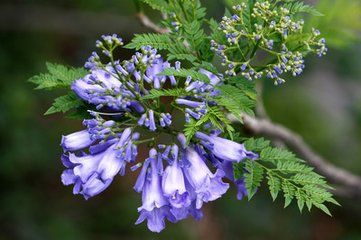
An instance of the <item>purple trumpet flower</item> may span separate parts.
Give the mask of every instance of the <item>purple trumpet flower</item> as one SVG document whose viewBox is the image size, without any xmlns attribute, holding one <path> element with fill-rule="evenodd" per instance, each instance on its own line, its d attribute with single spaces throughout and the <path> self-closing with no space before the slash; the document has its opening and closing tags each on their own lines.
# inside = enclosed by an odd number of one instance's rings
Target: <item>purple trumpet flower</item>
<svg viewBox="0 0 361 240">
<path fill-rule="evenodd" d="M 93 155 L 90 154 L 76 155 L 70 152 L 68 156 L 64 155 L 62 158 L 63 165 L 69 168 L 62 173 L 62 181 L 64 185 L 69 185 L 74 184 L 74 194 L 82 194 L 87 199 L 98 194 L 107 188 L 112 181 L 115 175 L 119 173 L 123 176 L 125 172 L 126 162 L 134 161 L 136 154 L 136 150 L 132 143 L 132 137 L 138 138 L 136 134 L 131 137 L 131 129 L 127 127 L 122 134 L 119 140 L 116 141 L 112 140 L 113 144 L 104 149 L 103 151 Z"/>
<path fill-rule="evenodd" d="M 163 194 L 167 197 L 170 204 L 178 212 L 187 207 L 191 205 L 191 200 L 189 194 L 186 189 L 184 175 L 181 167 L 178 161 L 178 149 L 177 145 L 173 145 L 172 148 L 173 161 L 165 170 L 163 174 L 162 184 Z M 184 212 L 187 213 L 187 211 Z"/>
<path fill-rule="evenodd" d="M 82 79 L 79 79 L 73 82 L 71 88 L 79 97 L 88 102 L 90 102 L 93 94 L 91 93 L 96 93 L 100 94 L 105 92 L 105 89 L 101 86 L 94 83 L 90 78 L 93 75 L 89 74 Z"/>
<path fill-rule="evenodd" d="M 221 83 L 221 79 L 218 76 L 211 72 L 204 69 L 200 69 L 199 72 L 207 76 L 210 80 L 210 84 L 214 86 L 216 86 L 220 81 Z"/>
<path fill-rule="evenodd" d="M 146 114 L 142 114 L 142 115 L 138 121 L 137 124 L 140 126 L 144 125 L 145 121 L 147 117 L 147 115 Z"/>
<path fill-rule="evenodd" d="M 194 195 L 196 203 L 196 209 L 201 209 L 203 202 L 207 202 L 215 200 L 222 196 L 229 188 L 229 184 L 222 181 L 222 177 L 224 176 L 224 172 L 218 168 L 215 174 L 211 172 L 201 157 L 192 147 L 188 147 L 186 151 L 186 159 L 190 165 L 184 167 L 183 170 L 190 187 L 188 191 L 191 192 L 191 195 Z"/>
<path fill-rule="evenodd" d="M 146 113 L 142 114 L 137 123 L 139 126 L 143 126 L 143 125 L 149 129 L 149 130 L 154 132 L 157 128 L 155 120 L 154 112 L 153 110 L 149 110 L 148 113 Z M 161 113 L 159 116 L 159 125 L 164 128 L 165 127 L 170 126 L 172 123 L 172 118 L 171 114 L 167 113 Z"/>
<path fill-rule="evenodd" d="M 91 136 L 88 131 L 89 130 L 83 130 L 67 135 L 68 136 L 63 136 L 61 142 L 61 146 L 63 147 L 64 151 L 77 151 L 88 147 L 94 142 L 91 138 Z"/>
<path fill-rule="evenodd" d="M 194 97 L 202 99 L 204 98 L 203 94 L 209 93 L 211 97 L 212 96 L 216 96 L 219 94 L 217 90 L 213 87 L 217 85 L 222 81 L 221 78 L 214 74 L 206 70 L 202 69 L 199 72 L 205 75 L 210 79 L 210 83 L 208 84 L 204 82 L 197 80 L 198 81 L 194 81 L 189 77 L 188 77 L 185 83 L 186 88 L 184 89 L 188 92 L 192 92 L 197 95 Z"/>
<path fill-rule="evenodd" d="M 194 118 L 198 120 L 199 119 L 203 116 L 202 115 L 188 108 L 187 109 L 186 107 L 185 112 Z M 187 115 L 186 118 L 187 120 Z"/>
<path fill-rule="evenodd" d="M 156 89 L 160 89 L 162 84 L 164 84 L 167 78 L 167 76 L 159 76 L 160 73 L 163 72 L 164 69 L 169 68 L 170 68 L 170 66 L 169 62 L 162 62 L 164 61 L 160 58 L 156 60 L 155 60 L 151 66 L 146 70 L 146 78 L 150 79 L 153 83 L 153 87 Z M 177 84 L 175 79 L 174 76 L 169 76 L 171 77 L 168 77 L 172 86 L 176 85 Z"/>
<path fill-rule="evenodd" d="M 172 118 L 171 114 L 167 113 L 162 113 L 160 114 L 160 118 L 159 120 L 162 127 L 170 126 L 172 123 Z"/>
<path fill-rule="evenodd" d="M 154 118 L 154 114 L 153 110 L 149 110 L 149 128 L 151 131 L 155 131 L 156 130 L 156 126 Z"/>
<path fill-rule="evenodd" d="M 98 140 L 103 140 L 107 138 L 107 140 L 109 140 L 113 138 L 112 133 L 112 128 L 116 125 L 116 121 L 110 120 L 106 121 L 98 119 L 86 119 L 83 121 L 83 125 L 87 127 L 87 130 L 90 135 L 91 140 L 95 141 Z"/>
<path fill-rule="evenodd" d="M 176 98 L 176 103 L 180 105 L 184 105 L 192 108 L 196 108 L 205 106 L 205 103 L 203 102 L 198 102 L 185 99 L 178 98 L 177 100 Z"/>
<path fill-rule="evenodd" d="M 198 138 L 202 140 L 201 143 L 204 147 L 211 151 L 216 157 L 222 160 L 234 162 L 239 162 L 246 158 L 253 159 L 258 158 L 258 155 L 250 151 L 246 150 L 243 144 L 240 144 L 233 141 L 215 136 L 210 136 L 200 132 L 198 132 L 194 135 Z"/>
<path fill-rule="evenodd" d="M 137 113 L 141 113 L 140 114 L 145 112 L 145 110 L 143 106 L 137 101 L 131 101 L 130 103 L 130 107 L 136 111 Z"/>
<path fill-rule="evenodd" d="M 158 232 L 162 231 L 165 227 L 165 218 L 172 222 L 177 221 L 170 211 L 170 207 L 166 197 L 164 197 L 161 184 L 162 180 L 157 167 L 157 158 L 156 160 L 157 153 L 155 149 L 150 149 L 150 156 L 148 159 L 149 163 L 145 164 L 144 165 L 140 175 L 139 176 L 135 187 L 136 191 L 142 191 L 142 206 L 138 208 L 138 212 L 141 214 L 135 224 L 139 224 L 145 220 L 147 220 L 148 229 L 154 232 Z M 148 168 L 150 164 L 150 169 Z"/>
<path fill-rule="evenodd" d="M 106 70 L 100 69 L 93 69 L 90 74 L 86 75 L 84 78 L 74 81 L 71 88 L 79 97 L 91 104 L 96 105 L 98 109 L 107 106 L 113 109 L 117 110 L 121 110 L 126 106 L 130 105 L 129 101 L 134 98 L 133 94 L 126 89 L 122 85 L 120 81 L 115 77 L 115 70 L 110 67 L 106 67 Z M 127 108 L 122 110 L 128 110 Z"/>
<path fill-rule="evenodd" d="M 184 134 L 183 133 L 179 133 L 177 136 L 177 139 L 181 145 L 181 146 L 184 150 L 187 146 L 187 140 Z"/>
<path fill-rule="evenodd" d="M 73 193 L 74 194 L 82 194 L 86 200 L 100 193 L 106 189 L 111 183 L 113 179 L 109 179 L 105 181 L 100 180 L 98 176 L 98 173 L 95 173 L 91 174 L 85 183 L 82 182 L 80 178 L 75 175 L 72 169 L 69 169 L 62 172 L 61 178 L 64 185 L 69 185 L 74 184 Z"/>
<path fill-rule="evenodd" d="M 143 125 L 148 128 L 150 129 L 148 130 L 154 131 L 157 129 L 153 110 L 151 110 L 148 112 L 148 116 L 147 118 L 147 114 L 142 114 L 137 123 L 138 123 L 139 126 L 143 126 Z M 172 124 L 172 116 L 168 113 L 161 113 L 159 117 L 159 123 L 162 128 L 169 126 Z"/>
<path fill-rule="evenodd" d="M 185 119 L 187 123 L 188 121 L 189 123 L 190 119 L 189 117 L 191 116 L 196 119 L 199 119 L 207 112 L 206 103 L 202 101 L 202 102 L 193 101 L 181 98 L 177 98 L 179 99 L 176 99 L 176 103 L 180 105 L 184 105 L 191 108 L 185 108 Z"/>
</svg>

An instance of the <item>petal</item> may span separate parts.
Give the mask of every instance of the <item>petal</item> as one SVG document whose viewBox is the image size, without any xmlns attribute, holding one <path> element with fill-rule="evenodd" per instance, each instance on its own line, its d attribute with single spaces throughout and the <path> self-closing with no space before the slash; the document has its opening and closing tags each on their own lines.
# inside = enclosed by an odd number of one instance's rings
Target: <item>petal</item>
<svg viewBox="0 0 361 240">
<path fill-rule="evenodd" d="M 145 112 L 143 111 L 145 111 L 143 107 L 140 103 L 136 101 L 132 101 L 130 104 L 130 105 L 136 112 L 140 114 L 143 113 Z"/>
<path fill-rule="evenodd" d="M 109 140 L 105 142 L 90 146 L 89 149 L 89 151 L 91 155 L 95 155 L 99 153 L 104 152 L 106 150 L 112 145 L 118 141 L 118 139 L 114 139 L 116 138 Z"/>
<path fill-rule="evenodd" d="M 89 179 L 83 186 L 82 194 L 84 195 L 85 199 L 89 199 L 89 198 L 94 196 L 100 193 L 106 189 L 111 183 L 113 179 L 109 179 L 103 182 L 103 181 L 99 179 L 99 177 L 97 173 L 94 173 Z"/>
<path fill-rule="evenodd" d="M 137 192 L 142 192 L 143 188 L 146 178 L 148 168 L 149 164 L 149 160 L 146 160 L 143 164 L 142 170 L 138 176 L 137 180 L 135 184 L 134 189 Z"/>
<path fill-rule="evenodd" d="M 92 75 L 98 80 L 102 82 L 106 88 L 111 89 L 120 88 L 121 86 L 121 82 L 108 72 L 100 69 L 97 69 L 92 71 Z M 108 70 L 112 71 L 110 72 L 115 72 L 110 70 L 115 70 L 111 67 L 108 67 Z"/>
<path fill-rule="evenodd" d="M 244 179 L 239 179 L 235 181 L 235 182 L 237 189 L 237 198 L 238 200 L 242 200 L 244 196 L 247 196 L 247 190 L 245 184 Z"/>
<path fill-rule="evenodd" d="M 69 156 L 65 154 L 62 154 L 61 159 L 63 165 L 67 168 L 72 168 L 76 165 L 74 164 L 71 162 L 70 163 Z"/>
<path fill-rule="evenodd" d="M 207 76 L 210 80 L 211 85 L 215 86 L 216 85 L 220 82 L 220 78 L 211 72 L 204 69 L 200 69 L 199 72 Z"/>
<path fill-rule="evenodd" d="M 183 173 L 181 168 L 178 165 L 176 160 L 173 165 L 169 165 L 164 172 L 162 182 L 162 187 L 163 191 L 166 196 L 172 196 L 177 192 L 182 195 L 185 191 L 186 192 Z"/>
<path fill-rule="evenodd" d="M 125 168 L 126 162 L 118 156 L 119 152 L 118 151 L 120 150 L 116 149 L 116 145 L 112 145 L 105 151 L 97 169 L 97 172 L 100 173 L 100 177 L 104 180 L 113 178 L 122 168 Z"/>
<path fill-rule="evenodd" d="M 75 183 L 77 178 L 74 174 L 73 170 L 71 169 L 67 169 L 66 171 L 65 169 L 61 175 L 61 179 L 63 184 L 67 186 Z"/>
<path fill-rule="evenodd" d="M 189 212 L 193 217 L 194 218 L 198 221 L 202 218 L 203 218 L 203 212 L 199 209 L 196 208 L 194 203 L 193 205 L 189 207 Z"/>
<path fill-rule="evenodd" d="M 142 206 L 138 209 L 142 210 L 143 209 L 149 211 L 153 210 L 155 208 L 159 208 L 164 206 L 168 204 L 167 200 L 166 199 L 163 194 L 163 192 L 161 186 L 161 178 L 159 174 L 159 169 L 157 169 L 157 165 L 156 160 L 155 158 L 151 159 L 151 169 L 149 178 L 146 180 L 144 186 L 142 194 Z"/>
<path fill-rule="evenodd" d="M 165 218 L 166 218 L 171 221 L 174 222 L 176 221 L 175 217 L 172 215 L 168 206 L 165 206 L 161 208 L 156 208 L 151 211 L 146 211 L 144 210 L 140 211 L 140 215 L 138 219 L 135 224 L 138 224 L 142 222 L 146 219 L 147 221 L 147 226 L 150 231 L 159 233 L 160 232 L 165 228 Z"/>
<path fill-rule="evenodd" d="M 77 157 L 73 154 L 69 154 L 69 160 L 74 163 L 78 164 L 73 170 L 75 175 L 80 177 L 80 178 L 82 182 L 86 182 L 90 175 L 97 171 L 98 166 L 101 159 L 102 159 L 103 153 L 102 154 L 92 155 L 86 155 L 81 157 Z"/>
<path fill-rule="evenodd" d="M 90 96 L 89 92 L 104 92 L 104 90 L 101 86 L 94 84 L 89 84 L 86 82 L 88 78 L 92 75 L 88 75 L 83 79 L 79 79 L 73 82 L 71 89 L 81 98 L 89 102 L 90 100 Z"/>
<path fill-rule="evenodd" d="M 172 207 L 177 208 L 183 208 L 187 207 L 191 204 L 191 200 L 190 196 L 188 192 L 184 192 L 183 194 L 179 194 L 177 190 L 173 195 L 168 198 L 169 202 L 170 203 Z"/>
<path fill-rule="evenodd" d="M 177 221 L 184 219 L 188 216 L 189 212 L 189 209 L 186 207 L 182 208 L 171 208 L 170 211 L 174 216 Z"/>
<path fill-rule="evenodd" d="M 205 163 L 196 151 L 192 148 L 188 148 L 186 153 L 186 157 L 189 163 L 190 163 L 189 166 L 184 167 L 184 172 L 190 184 L 196 189 L 200 188 L 204 183 L 209 176 L 213 175 L 210 171 Z"/>
</svg>

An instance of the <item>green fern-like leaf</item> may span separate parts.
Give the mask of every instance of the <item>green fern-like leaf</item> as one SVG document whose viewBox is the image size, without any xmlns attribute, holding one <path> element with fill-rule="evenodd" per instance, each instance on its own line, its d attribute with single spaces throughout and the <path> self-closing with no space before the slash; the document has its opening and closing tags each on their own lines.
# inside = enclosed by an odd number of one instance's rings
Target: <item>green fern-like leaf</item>
<svg viewBox="0 0 361 240">
<path fill-rule="evenodd" d="M 142 97 L 142 99 L 155 99 L 164 96 L 170 96 L 177 97 L 185 94 L 186 93 L 184 89 L 182 88 L 176 88 L 172 89 L 162 90 L 152 89 L 149 94 Z"/>
<path fill-rule="evenodd" d="M 177 41 L 173 39 L 171 35 L 163 34 L 147 33 L 145 34 L 136 34 L 132 41 L 125 46 L 125 48 L 139 50 L 141 47 L 149 45 L 158 50 L 164 50 L 168 51 L 168 60 L 186 60 L 192 63 L 196 61 L 197 59 L 182 42 Z"/>
<path fill-rule="evenodd" d="M 255 0 L 245 0 L 246 4 L 247 2 L 247 7 L 243 13 L 243 18 L 245 25 L 248 30 L 248 31 L 252 32 L 253 28 L 254 21 L 253 23 L 254 18 L 251 15 L 253 11 Z"/>
<path fill-rule="evenodd" d="M 181 69 L 167 68 L 162 72 L 158 75 L 169 76 L 183 77 L 185 78 L 190 77 L 194 80 L 198 80 L 204 82 L 209 83 L 209 78 L 205 75 L 193 69 Z"/>
<path fill-rule="evenodd" d="M 145 33 L 147 34 L 135 34 L 135 35 L 131 42 L 126 45 L 125 44 L 125 48 L 138 50 L 143 46 L 148 46 L 148 45 L 159 50 L 168 49 L 173 43 L 169 35 L 165 34 Z"/>
<path fill-rule="evenodd" d="M 277 166 L 276 166 L 279 171 L 287 173 L 294 173 L 292 174 L 301 173 L 309 173 L 313 171 L 313 168 L 306 165 L 297 161 L 294 161 L 294 159 L 292 157 L 291 160 L 283 161 L 282 160 L 277 162 Z"/>
<path fill-rule="evenodd" d="M 255 81 L 250 81 L 242 77 L 237 76 L 235 77 L 230 77 L 226 79 L 227 83 L 230 85 L 236 86 L 238 88 L 247 96 L 251 99 L 253 100 L 257 100 L 257 92 L 255 86 Z"/>
<path fill-rule="evenodd" d="M 284 4 L 283 7 L 289 9 L 291 13 L 295 14 L 298 13 L 307 13 L 316 16 L 323 16 L 323 14 L 319 12 L 316 8 L 301 1 L 289 1 Z"/>
<path fill-rule="evenodd" d="M 233 114 L 236 118 L 242 122 L 242 113 L 246 113 L 250 115 L 254 115 L 253 110 L 255 103 L 255 101 L 246 96 L 241 90 L 233 86 L 229 85 L 223 85 L 219 87 L 221 93 L 216 99 L 216 101 L 219 105 L 224 107 Z"/>
<path fill-rule="evenodd" d="M 284 207 L 289 206 L 294 199 L 301 212 L 306 206 L 309 211 L 314 206 L 319 209 L 330 215 L 330 212 L 324 203 L 339 204 L 333 197 L 329 191 L 331 188 L 323 177 L 315 172 L 312 167 L 307 166 L 303 161 L 299 159 L 291 152 L 287 150 L 270 147 L 270 142 L 263 139 L 255 139 L 251 138 L 244 143 L 247 150 L 256 152 L 260 152 L 258 159 L 252 161 L 248 160 L 242 163 L 235 164 L 234 169 L 234 173 L 235 179 L 245 177 L 247 191 L 250 195 L 250 199 L 254 195 L 255 191 L 260 185 L 264 176 L 266 177 L 269 191 L 273 200 L 276 200 L 282 191 L 285 201 Z"/>
<path fill-rule="evenodd" d="M 189 143 L 195 134 L 200 129 L 202 121 L 206 121 L 209 119 L 204 118 L 198 121 L 193 120 L 195 119 L 190 119 L 190 122 L 185 124 L 185 127 L 183 131 L 184 131 L 184 136 L 185 134 L 187 144 L 189 144 Z"/>
<path fill-rule="evenodd" d="M 65 66 L 57 64 L 47 63 L 46 66 L 49 73 L 44 73 L 33 77 L 28 80 L 37 85 L 36 89 L 48 90 L 52 90 L 56 88 L 68 88 L 74 80 L 84 77 L 87 73 L 86 69 L 80 68 L 69 68 Z"/>
<path fill-rule="evenodd" d="M 208 107 L 207 112 L 204 116 L 197 121 L 193 119 L 191 119 L 191 121 L 185 125 L 184 133 L 186 137 L 188 144 L 196 132 L 200 130 L 203 125 L 208 122 L 212 123 L 213 126 L 223 131 L 227 131 L 230 136 L 232 136 L 232 132 L 234 132 L 234 128 L 232 126 L 230 121 L 225 117 L 223 112 L 219 109 L 216 107 Z"/>
<path fill-rule="evenodd" d="M 258 188 L 259 188 L 264 177 L 264 169 L 253 161 L 251 160 L 246 160 L 245 167 L 246 173 L 244 174 L 246 189 L 247 189 L 248 197 L 249 200 L 254 196 Z"/>
<path fill-rule="evenodd" d="M 78 108 L 79 107 L 83 105 L 83 102 L 72 92 L 70 92 L 66 95 L 62 96 L 55 99 L 53 105 L 48 109 L 44 115 L 48 115 L 60 112 L 64 113 L 72 109 Z"/>
<path fill-rule="evenodd" d="M 163 0 L 140 0 L 145 3 L 155 10 L 162 11 L 160 12 L 166 13 L 170 12 L 170 9 L 168 4 L 167 1 Z"/>
<path fill-rule="evenodd" d="M 202 28 L 202 22 L 198 21 L 199 20 L 195 20 L 191 22 L 185 22 L 183 25 L 185 32 L 185 36 L 187 40 L 191 45 L 193 50 L 198 51 L 200 50 L 202 44 L 206 38 L 206 36 Z"/>
<path fill-rule="evenodd" d="M 219 29 L 219 25 L 217 21 L 213 19 L 210 19 L 208 22 L 208 24 L 211 30 L 211 38 L 217 42 L 221 44 L 226 44 L 227 42 L 226 37 L 225 39 L 225 34 Z"/>
<path fill-rule="evenodd" d="M 220 110 L 217 106 L 213 106 L 215 107 L 209 107 L 208 110 L 207 115 L 209 115 L 209 119 L 214 126 L 219 129 L 223 131 L 226 130 L 229 134 L 230 136 L 234 135 L 231 133 L 234 132 L 234 127 L 233 129 L 232 124 L 229 119 L 225 116 L 224 112 Z"/>
<path fill-rule="evenodd" d="M 200 50 L 206 49 L 204 42 L 207 37 L 203 29 L 203 24 L 205 20 L 206 10 L 201 4 L 199 0 L 194 0 L 190 1 L 186 0 L 171 0 L 169 4 L 172 8 L 177 16 L 178 21 L 180 22 L 181 28 L 176 34 L 182 42 L 187 42 L 188 51 L 195 55 L 199 61 L 211 59 L 209 54 L 201 55 L 205 52 Z"/>
<path fill-rule="evenodd" d="M 282 161 L 280 162 L 284 162 L 288 160 L 300 160 L 296 158 L 295 154 L 285 149 L 282 149 L 269 147 L 264 149 L 263 149 L 260 154 L 260 156 L 262 160 L 271 162 L 276 163 Z"/>
<path fill-rule="evenodd" d="M 264 149 L 268 147 L 270 145 L 270 141 L 263 138 L 259 138 L 255 139 L 256 138 L 251 138 L 244 142 L 244 144 L 247 150 L 251 151 L 260 152 Z"/>
<path fill-rule="evenodd" d="M 284 205 L 285 209 L 288 205 L 289 206 L 293 199 L 296 191 L 295 187 L 288 181 L 287 180 L 283 180 L 282 185 L 282 189 L 284 193 L 285 202 Z"/>
<path fill-rule="evenodd" d="M 275 175 L 271 172 L 267 172 L 267 176 L 268 182 L 270 193 L 272 197 L 273 201 L 275 201 L 281 189 L 281 179 Z"/>
</svg>

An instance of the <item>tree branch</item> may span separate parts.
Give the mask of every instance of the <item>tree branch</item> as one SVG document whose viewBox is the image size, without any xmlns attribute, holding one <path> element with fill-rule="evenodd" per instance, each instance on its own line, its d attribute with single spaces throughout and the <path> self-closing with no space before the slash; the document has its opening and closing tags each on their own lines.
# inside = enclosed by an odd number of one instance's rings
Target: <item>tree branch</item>
<svg viewBox="0 0 361 240">
<path fill-rule="evenodd" d="M 361 178 L 358 176 L 353 174 L 330 163 L 324 159 L 312 150 L 310 146 L 305 143 L 301 136 L 286 128 L 285 127 L 265 119 L 260 120 L 249 116 L 245 114 L 243 118 L 245 126 L 255 134 L 265 136 L 272 138 L 277 139 L 283 142 L 288 146 L 293 149 L 296 153 L 313 166 L 314 166 L 316 170 L 327 178 L 332 182 L 346 187 L 349 190 L 342 190 L 343 193 L 352 191 L 353 193 L 348 193 L 348 195 L 357 196 L 361 196 Z"/>
<path fill-rule="evenodd" d="M 162 28 L 157 25 L 152 21 L 148 18 L 149 17 L 142 12 L 140 12 L 136 14 L 137 18 L 139 19 L 143 26 L 144 26 L 154 31 L 155 32 L 163 34 L 165 33 L 169 33 L 169 30 L 165 28 Z"/>
</svg>

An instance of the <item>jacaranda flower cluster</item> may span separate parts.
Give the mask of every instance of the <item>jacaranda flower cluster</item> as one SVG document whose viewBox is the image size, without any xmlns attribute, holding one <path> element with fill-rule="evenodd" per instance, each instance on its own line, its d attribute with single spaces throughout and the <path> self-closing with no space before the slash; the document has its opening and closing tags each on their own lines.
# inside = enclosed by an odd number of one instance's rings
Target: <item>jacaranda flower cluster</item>
<svg viewBox="0 0 361 240">
<path fill-rule="evenodd" d="M 122 45 L 122 39 L 115 35 L 102 37 L 96 44 L 110 60 L 107 64 L 103 64 L 94 52 L 84 67 L 89 68 L 89 74 L 82 78 L 74 81 L 71 87 L 78 97 L 95 108 L 89 112 L 93 118 L 83 120 L 84 130 L 64 136 L 61 143 L 63 149 L 62 162 L 66 168 L 61 177 L 64 185 L 73 185 L 73 194 L 82 194 L 86 200 L 104 191 L 118 174 L 124 176 L 128 168 L 135 172 L 141 166 L 138 178 L 134 185 L 134 190 L 142 195 L 142 205 L 138 208 L 139 216 L 136 225 L 146 220 L 149 230 L 159 233 L 165 226 L 165 219 L 173 223 L 191 216 L 199 220 L 203 215 L 201 210 L 204 203 L 218 199 L 229 190 L 229 182 L 234 182 L 238 191 L 239 200 L 247 193 L 242 179 L 235 180 L 233 174 L 233 163 L 238 163 L 246 159 L 256 160 L 258 155 L 245 149 L 244 145 L 219 137 L 220 132 L 209 122 L 203 132 L 197 131 L 194 141 L 188 142 L 182 132 L 173 127 L 174 118 L 182 115 L 185 123 L 202 118 L 207 112 L 209 107 L 216 104 L 211 98 L 218 95 L 217 86 L 222 84 L 222 77 L 203 69 L 198 72 L 209 79 L 208 83 L 189 77 L 182 81 L 173 76 L 159 75 L 167 68 L 180 69 L 180 63 L 176 62 L 174 67 L 160 56 L 155 49 L 145 46 L 130 59 L 122 62 L 114 60 L 113 52 L 116 47 Z M 147 98 L 156 90 L 182 88 L 185 93 L 166 102 L 167 107 L 162 107 L 157 100 Z M 139 144 L 149 145 L 149 156 L 146 160 L 137 158 Z M 161 142 L 160 134 L 167 134 L 176 138 L 175 142 L 165 144 Z M 143 132 L 148 138 L 142 139 Z"/>
</svg>

